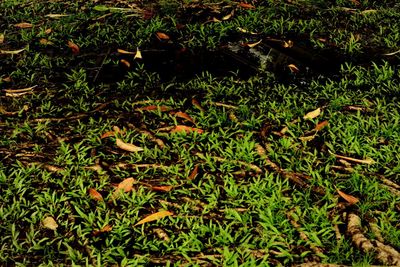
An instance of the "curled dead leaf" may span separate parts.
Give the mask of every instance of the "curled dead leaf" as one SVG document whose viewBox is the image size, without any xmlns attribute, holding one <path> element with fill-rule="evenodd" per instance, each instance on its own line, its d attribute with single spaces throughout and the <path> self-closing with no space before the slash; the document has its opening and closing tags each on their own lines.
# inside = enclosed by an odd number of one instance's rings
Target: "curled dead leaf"
<svg viewBox="0 0 400 267">
<path fill-rule="evenodd" d="M 68 41 L 68 46 L 71 50 L 74 55 L 78 55 L 80 52 L 80 48 L 77 46 L 79 45 L 77 45 L 71 41 Z"/>
<path fill-rule="evenodd" d="M 245 45 L 250 48 L 252 48 L 258 45 L 263 41 L 261 40 L 258 41 L 254 43 L 246 43 Z"/>
<path fill-rule="evenodd" d="M 126 68 L 130 68 L 131 65 L 130 62 L 124 59 L 122 59 L 120 60 L 121 64 L 123 64 Z"/>
<path fill-rule="evenodd" d="M 353 205 L 359 202 L 359 199 L 353 196 L 347 194 L 337 189 L 338 194 L 350 204 Z"/>
<path fill-rule="evenodd" d="M 159 40 L 163 40 L 166 41 L 170 39 L 170 37 L 166 34 L 162 32 L 158 32 L 157 31 L 156 36 Z"/>
<path fill-rule="evenodd" d="M 181 132 L 191 133 L 189 132 L 196 132 L 200 134 L 204 132 L 202 129 L 191 127 L 183 125 L 179 125 L 175 126 L 170 132 L 172 133 Z"/>
<path fill-rule="evenodd" d="M 47 217 L 42 220 L 42 224 L 43 226 L 44 227 L 51 230 L 56 230 L 58 228 L 58 224 L 57 223 L 54 219 L 53 217 L 49 216 Z"/>
<path fill-rule="evenodd" d="M 90 197 L 94 200 L 99 201 L 103 201 L 103 197 L 102 196 L 97 190 L 93 188 L 89 188 L 88 192 Z"/>
<path fill-rule="evenodd" d="M 121 149 L 130 152 L 136 152 L 143 151 L 144 149 L 135 145 L 128 143 L 123 142 L 121 139 L 117 138 L 116 141 L 116 145 Z"/>
<path fill-rule="evenodd" d="M 15 27 L 22 29 L 32 28 L 33 26 L 33 24 L 25 22 L 20 22 L 22 23 L 14 24 Z"/>
<path fill-rule="evenodd" d="M 303 119 L 307 120 L 308 119 L 313 119 L 317 117 L 321 114 L 321 108 L 317 108 L 316 110 L 309 112 L 305 115 L 304 114 Z"/>
<path fill-rule="evenodd" d="M 145 223 L 158 220 L 163 218 L 169 216 L 173 215 L 173 213 L 169 211 L 160 211 L 146 217 L 135 224 L 134 227 L 140 225 L 141 225 Z"/>
<path fill-rule="evenodd" d="M 301 70 L 294 64 L 289 64 L 288 67 L 292 73 L 297 73 Z"/>
</svg>

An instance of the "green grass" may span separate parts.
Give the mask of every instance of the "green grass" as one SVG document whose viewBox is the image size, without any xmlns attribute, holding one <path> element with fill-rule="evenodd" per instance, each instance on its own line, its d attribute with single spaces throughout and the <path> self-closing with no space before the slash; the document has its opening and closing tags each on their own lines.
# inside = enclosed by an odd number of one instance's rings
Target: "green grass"
<svg viewBox="0 0 400 267">
<path fill-rule="evenodd" d="M 384 4 L 352 1 L 306 1 L 294 4 L 272 1 L 254 3 L 255 9 L 239 8 L 236 2 L 207 1 L 202 5 L 189 1 L 136 2 L 139 8 L 130 8 L 122 3 L 22 1 L 5 0 L 0 3 L 0 32 L 4 37 L 0 51 L 26 50 L 16 54 L 0 53 L 0 131 L 0 265 L 36 266 L 40 265 L 137 266 L 147 265 L 176 266 L 289 266 L 311 261 L 359 266 L 382 264 L 373 253 L 364 253 L 345 233 L 347 222 L 344 215 L 354 211 L 362 219 L 365 235 L 372 240 L 381 235 L 384 243 L 400 251 L 400 222 L 399 191 L 384 184 L 383 177 L 400 185 L 400 87 L 399 54 L 391 56 L 381 55 L 399 50 L 399 5 L 388 1 Z M 265 36 L 305 43 L 316 53 L 333 52 L 346 60 L 335 73 L 299 72 L 260 70 L 247 79 L 234 73 L 222 77 L 206 71 L 182 78 L 165 79 L 158 73 L 139 65 L 126 70 L 118 67 L 120 58 L 117 48 L 132 51 L 185 47 L 193 51 L 214 50 L 229 42 L 256 42 Z M 134 177 L 134 189 L 115 198 L 115 186 L 128 177 Z M 174 214 L 142 225 L 135 224 L 150 214 L 167 210 Z M 127 152 L 116 146 L 116 138 L 143 148 L 141 152 Z M 171 127 L 184 125 L 201 129 L 202 133 L 171 133 Z M 35 86 L 30 93 L 20 96 L 11 95 L 3 89 L 18 89 Z M 356 164 L 350 160 L 342 161 L 337 155 L 364 160 L 373 159 L 374 164 Z M 337 190 L 358 198 L 358 204 L 350 205 L 338 194 Z M 122 77 L 95 81 L 98 70 Z M 43 219 L 53 217 L 58 226 L 55 231 L 45 227 Z M 79 46 L 81 52 L 74 56 L 66 43 L 70 40 Z M 322 110 L 320 116 L 307 120 L 302 116 L 318 108 Z M 154 36 L 159 31 L 171 37 L 169 43 L 161 42 Z M 89 189 L 96 189 L 105 200 L 97 201 L 90 196 Z M 100 138 L 116 126 L 122 130 L 114 136 Z M 19 29 L 13 25 L 23 22 L 33 23 L 33 28 Z M 179 111 L 187 113 L 195 124 L 176 115 Z M 260 34 L 253 36 L 239 32 L 238 27 Z M 303 185 L 295 184 L 293 177 L 305 177 Z M 312 130 L 323 121 L 330 123 L 318 131 Z M 47 14 L 68 14 L 64 17 L 50 18 Z M 149 105 L 159 106 L 157 110 L 142 110 Z M 171 190 L 160 191 L 159 186 L 172 186 Z M 221 20 L 234 9 L 234 15 L 226 20 Z M 99 232 L 104 226 L 112 226 L 110 231 Z M 265 154 L 258 153 L 260 144 L 266 150 Z M 381 232 L 373 232 L 372 222 Z M 214 16 L 222 22 L 210 22 Z M 196 167 L 198 171 L 196 176 L 191 175 Z M 312 136 L 308 142 L 301 138 Z M 52 42 L 43 45 L 42 39 Z"/>
</svg>

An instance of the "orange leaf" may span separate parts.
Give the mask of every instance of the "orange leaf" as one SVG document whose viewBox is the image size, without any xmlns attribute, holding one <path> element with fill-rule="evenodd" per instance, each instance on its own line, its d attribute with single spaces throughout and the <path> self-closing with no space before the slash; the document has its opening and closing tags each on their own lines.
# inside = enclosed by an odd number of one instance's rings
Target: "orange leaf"
<svg viewBox="0 0 400 267">
<path fill-rule="evenodd" d="M 338 194 L 350 204 L 353 205 L 359 202 L 359 199 L 353 196 L 347 194 L 337 189 Z"/>
<path fill-rule="evenodd" d="M 171 108 L 167 106 L 162 106 L 152 105 L 148 105 L 150 106 L 140 107 L 142 108 L 138 108 L 135 110 L 142 111 L 151 111 L 160 109 L 161 112 L 163 112 L 171 110 Z"/>
<path fill-rule="evenodd" d="M 246 46 L 250 48 L 252 48 L 258 45 L 263 41 L 261 40 L 258 41 L 254 43 L 246 43 Z"/>
<path fill-rule="evenodd" d="M 204 109 L 200 104 L 195 98 L 192 98 L 192 104 L 196 107 L 201 111 L 204 111 Z"/>
<path fill-rule="evenodd" d="M 45 34 L 49 34 L 53 31 L 51 30 L 53 29 L 49 28 L 45 30 Z"/>
<path fill-rule="evenodd" d="M 133 190 L 133 186 L 134 180 L 133 178 L 126 178 L 126 179 L 119 183 L 117 187 L 113 193 L 112 198 L 114 199 L 118 199 L 122 192 L 126 192 L 125 193 L 129 192 Z"/>
<path fill-rule="evenodd" d="M 135 53 L 136 52 L 132 52 L 121 49 L 117 49 L 117 52 L 121 54 L 127 54 L 134 55 Z"/>
<path fill-rule="evenodd" d="M 297 66 L 293 64 L 289 64 L 288 66 L 290 70 L 292 73 L 296 73 L 300 71 L 298 67 Z"/>
<path fill-rule="evenodd" d="M 323 121 L 317 124 L 315 128 L 313 128 L 317 131 L 320 131 L 321 130 L 329 124 L 330 123 L 326 120 L 324 121 Z"/>
<path fill-rule="evenodd" d="M 186 113 L 179 111 L 175 113 L 175 116 L 178 117 L 182 118 L 194 124 L 194 120 Z"/>
<path fill-rule="evenodd" d="M 89 188 L 88 192 L 91 198 L 97 201 L 103 201 L 103 197 L 102 196 L 97 190 L 93 188 Z"/>
<path fill-rule="evenodd" d="M 96 236 L 100 235 L 99 234 L 112 231 L 112 226 L 108 225 L 106 225 L 99 230 L 93 231 L 93 235 Z"/>
<path fill-rule="evenodd" d="M 171 133 L 182 132 L 190 133 L 191 132 L 196 132 L 200 134 L 204 132 L 202 129 L 191 127 L 183 125 L 178 125 L 174 127 L 171 131 Z"/>
<path fill-rule="evenodd" d="M 124 59 L 121 59 L 120 62 L 125 66 L 128 68 L 130 68 L 131 65 L 130 62 Z"/>
<path fill-rule="evenodd" d="M 157 32 L 156 35 L 158 39 L 163 40 L 168 40 L 171 38 L 166 34 L 161 32 Z"/>
<path fill-rule="evenodd" d="M 68 41 L 68 46 L 71 50 L 74 55 L 78 55 L 80 51 L 80 49 L 76 44 L 71 41 Z"/>
<path fill-rule="evenodd" d="M 239 3 L 239 6 L 246 9 L 253 9 L 256 8 L 252 5 L 247 3 L 241 3 L 243 2 Z"/>
<path fill-rule="evenodd" d="M 168 192 L 172 190 L 173 188 L 173 186 L 153 186 L 151 189 L 155 191 L 166 192 Z"/>
<path fill-rule="evenodd" d="M 158 220 L 167 216 L 169 216 L 173 215 L 173 213 L 169 211 L 161 211 L 157 212 L 148 216 L 141 220 L 133 226 L 141 225 L 145 223 L 153 221 Z"/>
<path fill-rule="evenodd" d="M 188 180 L 192 180 L 197 176 L 199 167 L 200 166 L 196 165 L 195 166 L 193 170 L 190 174 L 188 178 Z"/>
<path fill-rule="evenodd" d="M 133 144 L 123 142 L 121 139 L 117 138 L 116 141 L 116 145 L 121 149 L 130 152 L 136 152 L 143 151 L 144 149 Z"/>
<path fill-rule="evenodd" d="M 32 28 L 33 26 L 31 23 L 23 22 L 22 23 L 14 24 L 14 26 L 21 29 Z"/>
</svg>

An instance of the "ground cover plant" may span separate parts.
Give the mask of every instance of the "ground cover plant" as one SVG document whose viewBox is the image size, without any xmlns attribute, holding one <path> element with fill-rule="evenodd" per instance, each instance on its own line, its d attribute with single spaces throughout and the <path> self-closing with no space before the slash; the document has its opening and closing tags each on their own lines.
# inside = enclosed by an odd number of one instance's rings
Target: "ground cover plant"
<svg viewBox="0 0 400 267">
<path fill-rule="evenodd" d="M 223 1 L 31 1 L 3 0 L 0 4 L 0 130 L 0 262 L 2 266 L 71 266 L 339 266 L 400 265 L 400 124 L 399 83 L 400 5 L 394 1 Z"/>
</svg>

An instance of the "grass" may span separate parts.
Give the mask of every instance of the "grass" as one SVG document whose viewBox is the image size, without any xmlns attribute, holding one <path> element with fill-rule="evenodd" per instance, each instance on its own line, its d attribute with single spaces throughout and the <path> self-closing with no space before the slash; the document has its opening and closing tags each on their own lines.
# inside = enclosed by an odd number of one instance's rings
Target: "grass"
<svg viewBox="0 0 400 267">
<path fill-rule="evenodd" d="M 6 0 L 1 2 L 0 33 L 4 38 L 1 44 L 0 86 L 2 90 L 0 101 L 0 245 L 0 265 L 36 266 L 69 265 L 105 266 L 154 266 L 300 266 L 308 262 L 366 266 L 374 264 L 395 265 L 397 261 L 379 258 L 379 249 L 367 251 L 355 241 L 349 226 L 351 213 L 360 217 L 365 238 L 400 250 L 400 196 L 399 54 L 383 55 L 399 50 L 399 6 L 394 2 L 377 3 L 368 1 L 305 1 L 291 4 L 273 1 L 265 1 L 248 6 L 229 1 L 206 1 L 202 4 L 192 1 L 127 1 L 134 5 L 116 1 L 35 2 Z M 292 73 L 286 65 L 287 57 L 274 68 L 262 68 L 244 77 L 233 64 L 220 72 L 211 67 L 221 59 L 213 60 L 227 43 L 253 43 L 266 38 L 291 40 L 312 52 L 326 56 L 339 67 L 326 72 L 306 68 L 297 60 L 300 71 Z M 117 49 L 143 52 L 143 61 L 118 53 Z M 175 57 L 182 47 L 192 52 L 180 62 Z M 160 216 L 146 223 L 139 222 L 153 213 Z M 68 40 L 79 46 L 79 53 L 74 54 Z M 192 72 L 191 67 L 197 64 L 209 67 Z M 22 22 L 33 24 L 22 28 L 14 25 Z M 168 35 L 169 40 L 156 37 L 161 32 Z M 162 216 L 160 211 L 170 211 L 172 215 Z M 303 117 L 311 111 L 315 114 L 308 119 Z M 182 125 L 189 127 L 187 131 L 178 131 Z M 26 92 L 9 90 L 27 88 Z M 135 153 L 126 150 L 143 148 Z"/>
</svg>

